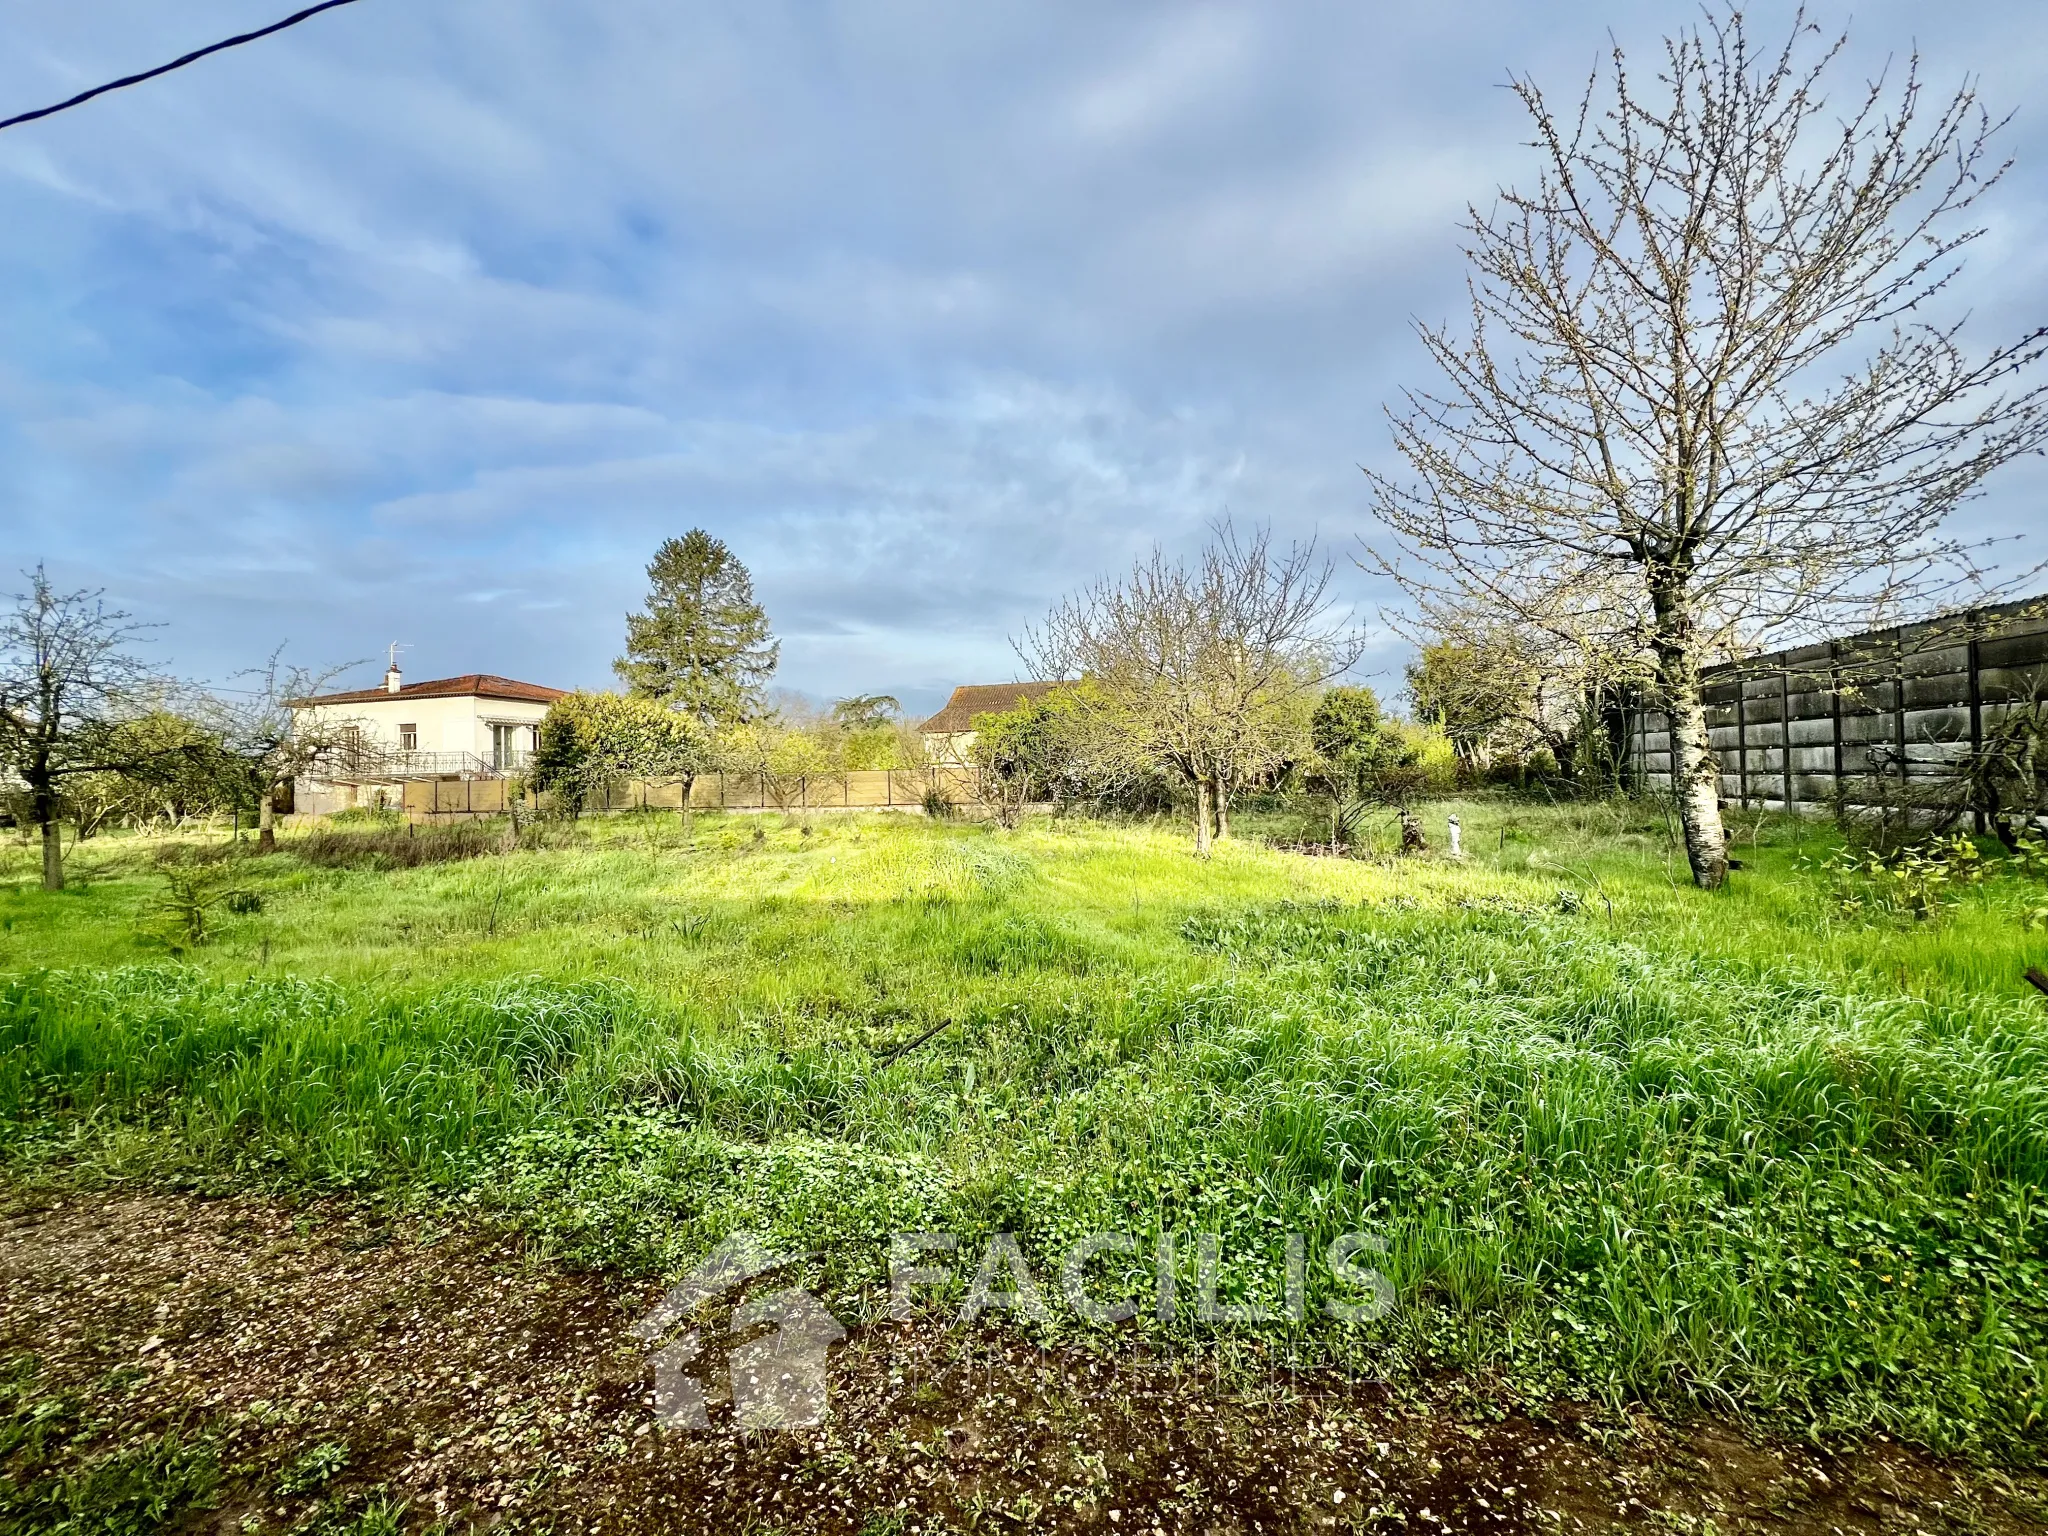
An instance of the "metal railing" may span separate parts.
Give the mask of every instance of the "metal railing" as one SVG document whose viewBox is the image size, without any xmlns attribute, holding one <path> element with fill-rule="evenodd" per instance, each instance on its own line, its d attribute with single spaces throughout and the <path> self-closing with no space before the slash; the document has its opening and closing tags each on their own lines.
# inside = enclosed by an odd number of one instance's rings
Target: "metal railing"
<svg viewBox="0 0 2048 1536">
<path fill-rule="evenodd" d="M 523 771 L 531 763 L 531 751 L 511 752 L 498 756 L 466 752 L 410 751 L 383 748 L 370 742 L 337 751 L 310 771 L 307 777 L 332 782 L 391 782 L 452 777 L 487 779 L 504 778 Z"/>
</svg>

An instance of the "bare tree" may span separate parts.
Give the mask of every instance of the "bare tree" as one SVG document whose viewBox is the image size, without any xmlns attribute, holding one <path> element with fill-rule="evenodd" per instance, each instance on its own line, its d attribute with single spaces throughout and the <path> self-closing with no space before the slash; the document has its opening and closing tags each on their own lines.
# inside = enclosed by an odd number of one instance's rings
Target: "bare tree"
<svg viewBox="0 0 2048 1536">
<path fill-rule="evenodd" d="M 1194 792 L 1196 851 L 1206 856 L 1215 834 L 1227 834 L 1229 795 L 1274 768 L 1304 739 L 1315 688 L 1356 660 L 1361 642 L 1342 619 L 1333 618 L 1328 593 L 1331 570 L 1309 543 L 1277 551 L 1263 528 L 1242 539 L 1224 522 L 1194 565 L 1171 561 L 1158 549 L 1119 580 L 1105 580 L 1056 605 L 1042 626 L 1023 635 L 1017 647 L 1032 676 L 1079 680 L 1066 713 L 1075 754 L 1098 779 L 1156 769 L 1176 777 Z"/>
<path fill-rule="evenodd" d="M 1703 662 L 1789 633 L 1902 610 L 1976 579 L 1968 546 L 1943 532 L 1947 517 L 2000 463 L 2040 448 L 2048 429 L 2042 383 L 2031 382 L 2048 330 L 1981 352 L 1965 346 L 1962 319 L 1921 319 L 1958 278 L 1965 250 L 1983 232 L 1964 218 L 2005 171 L 1972 83 L 1931 107 L 1912 59 L 1897 82 L 1867 81 L 1838 113 L 1824 91 L 1845 40 L 1821 41 L 1802 13 L 1777 53 L 1753 53 L 1739 11 L 1717 8 L 1702 28 L 1670 37 L 1655 85 L 1640 86 L 1617 47 L 1572 112 L 1560 116 L 1530 79 L 1513 80 L 1545 165 L 1533 191 L 1504 190 L 1492 212 L 1468 214 L 1470 334 L 1423 326 L 1419 334 L 1447 382 L 1389 414 L 1411 477 L 1371 474 L 1378 516 L 1403 548 L 1371 558 L 1415 594 L 1496 605 L 1511 621 L 1560 592 L 1619 593 L 1613 625 L 1649 663 L 1673 725 L 1676 791 L 1694 880 L 1710 888 L 1724 879 L 1727 856 L 1699 680 Z"/>
<path fill-rule="evenodd" d="M 236 675 L 244 688 L 224 690 L 208 702 L 205 713 L 238 777 L 238 797 L 252 798 L 256 806 L 259 855 L 275 851 L 275 801 L 284 787 L 343 754 L 359 749 L 360 724 L 319 711 L 298 709 L 349 668 L 340 667 L 317 673 L 301 667 L 281 666 L 282 646 L 261 665 Z"/>
<path fill-rule="evenodd" d="M 13 609 L 0 619 L 0 767 L 19 779 L 26 788 L 30 817 L 41 833 L 43 889 L 60 891 L 64 883 L 60 824 L 63 784 L 75 776 L 132 770 L 137 765 L 131 750 L 116 738 L 116 730 L 155 681 L 150 671 L 130 650 L 147 626 L 134 622 L 128 613 L 107 608 L 99 591 L 56 592 L 41 565 L 28 575 L 30 590 L 15 596 Z"/>
</svg>

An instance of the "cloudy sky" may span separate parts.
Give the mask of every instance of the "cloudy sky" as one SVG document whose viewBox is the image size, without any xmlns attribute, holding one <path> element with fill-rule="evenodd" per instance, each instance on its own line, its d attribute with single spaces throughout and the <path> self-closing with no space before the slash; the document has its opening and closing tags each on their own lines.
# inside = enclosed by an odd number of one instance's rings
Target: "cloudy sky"
<svg viewBox="0 0 2048 1536">
<path fill-rule="evenodd" d="M 309 665 L 373 657 L 398 639 L 413 678 L 481 669 L 559 685 L 603 684 L 655 543 L 698 524 L 726 539 L 750 567 L 784 644 L 782 682 L 819 696 L 883 689 L 928 708 L 954 683 L 1014 676 L 1008 637 L 1062 591 L 1159 542 L 1185 549 L 1222 513 L 1318 537 L 1344 561 L 1369 527 L 1360 465 L 1388 456 L 1381 403 L 1426 375 L 1410 326 L 1458 305 L 1457 217 L 1533 167 L 1505 80 L 1512 69 L 1568 94 L 1612 34 L 1639 50 L 1698 9 L 1630 0 L 1199 4 L 776 0 L 362 0 L 284 35 L 0 138 L 0 551 L 163 622 L 157 652 L 186 673 L 219 678 L 284 642 Z M 2017 333 L 2048 314 L 2048 20 L 2037 0 L 1887 1 L 1817 14 L 1851 25 L 1859 74 L 1918 45 L 1938 85 L 1977 73 L 2018 161 L 1971 269 L 1972 324 Z M 288 0 L 5 0 L 0 5 L 0 117 L 284 14 Z M 1987 533 L 2042 526 L 2048 474 L 2013 467 L 1967 515 Z M 1369 620 L 1387 596 L 1346 563 L 1344 593 Z M 1752 13 L 1775 36 L 1791 12 L 1767 3 Z M 1390 640 L 1365 669 L 1398 667 Z"/>
</svg>

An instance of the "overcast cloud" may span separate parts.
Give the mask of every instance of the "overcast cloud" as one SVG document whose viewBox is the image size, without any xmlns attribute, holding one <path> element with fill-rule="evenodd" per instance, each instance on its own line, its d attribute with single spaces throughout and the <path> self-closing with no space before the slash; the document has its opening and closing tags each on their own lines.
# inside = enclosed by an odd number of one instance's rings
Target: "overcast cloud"
<svg viewBox="0 0 2048 1536">
<path fill-rule="evenodd" d="M 219 677 L 284 642 L 307 664 L 372 657 L 397 638 L 414 678 L 485 669 L 554 685 L 603 684 L 658 539 L 701 524 L 747 561 L 784 643 L 782 683 L 820 696 L 887 690 L 928 708 L 953 684 L 1015 675 L 1007 638 L 1063 591 L 1160 542 L 1183 548 L 1222 513 L 1320 537 L 1342 558 L 1368 528 L 1360 464 L 1387 456 L 1381 404 L 1426 375 L 1409 325 L 1457 308 L 1456 219 L 1533 165 L 1504 79 L 1512 68 L 1569 94 L 1612 31 L 1638 50 L 1699 13 L 1690 3 L 1199 4 L 669 3 L 665 0 L 365 0 L 276 38 L 0 138 L 0 540 L 11 568 L 45 557 L 62 583 L 99 585 L 164 628 L 159 650 L 187 672 Z M 2047 20 L 2037 2 L 1859 5 L 1853 62 L 1868 72 L 1917 44 L 1938 87 L 1976 72 L 2019 160 L 1970 269 L 1973 327 L 2010 335 L 2048 318 Z M 0 116 L 59 97 L 290 10 L 281 0 L 9 0 L 0 11 Z M 1986 534 L 2039 527 L 2048 478 L 2032 463 L 2008 469 L 1967 515 Z M 1388 596 L 1347 567 L 1344 593 L 1368 619 Z M 1774 36 L 1791 10 L 1763 4 L 1752 14 Z"/>
</svg>

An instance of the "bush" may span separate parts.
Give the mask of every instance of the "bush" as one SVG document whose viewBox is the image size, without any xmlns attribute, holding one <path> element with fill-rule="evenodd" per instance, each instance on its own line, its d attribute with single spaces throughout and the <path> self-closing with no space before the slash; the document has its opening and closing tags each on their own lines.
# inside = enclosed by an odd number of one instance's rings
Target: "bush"
<svg viewBox="0 0 2048 1536">
<path fill-rule="evenodd" d="M 211 914 L 217 906 L 237 915 L 249 915 L 262 911 L 261 897 L 255 892 L 226 884 L 226 873 L 217 865 L 210 867 L 189 864 L 165 868 L 166 887 L 156 903 L 153 927 L 175 953 L 207 944 L 212 936 Z"/>
<path fill-rule="evenodd" d="M 602 692 L 573 692 L 553 702 L 540 726 L 538 747 L 530 768 L 531 786 L 538 793 L 552 794 L 573 814 L 611 781 L 622 779 L 670 780 L 687 784 L 705 767 L 711 747 L 704 729 L 692 718 L 649 699 Z"/>
<path fill-rule="evenodd" d="M 1982 882 L 1986 872 L 1981 853 L 1969 837 L 1958 835 L 1931 837 L 1887 851 L 1854 845 L 1847 846 L 1821 863 L 1821 870 L 1829 879 L 1833 904 L 1843 917 L 1884 916 L 1921 922 L 1935 920 L 1959 902 L 1962 889 Z"/>
</svg>

